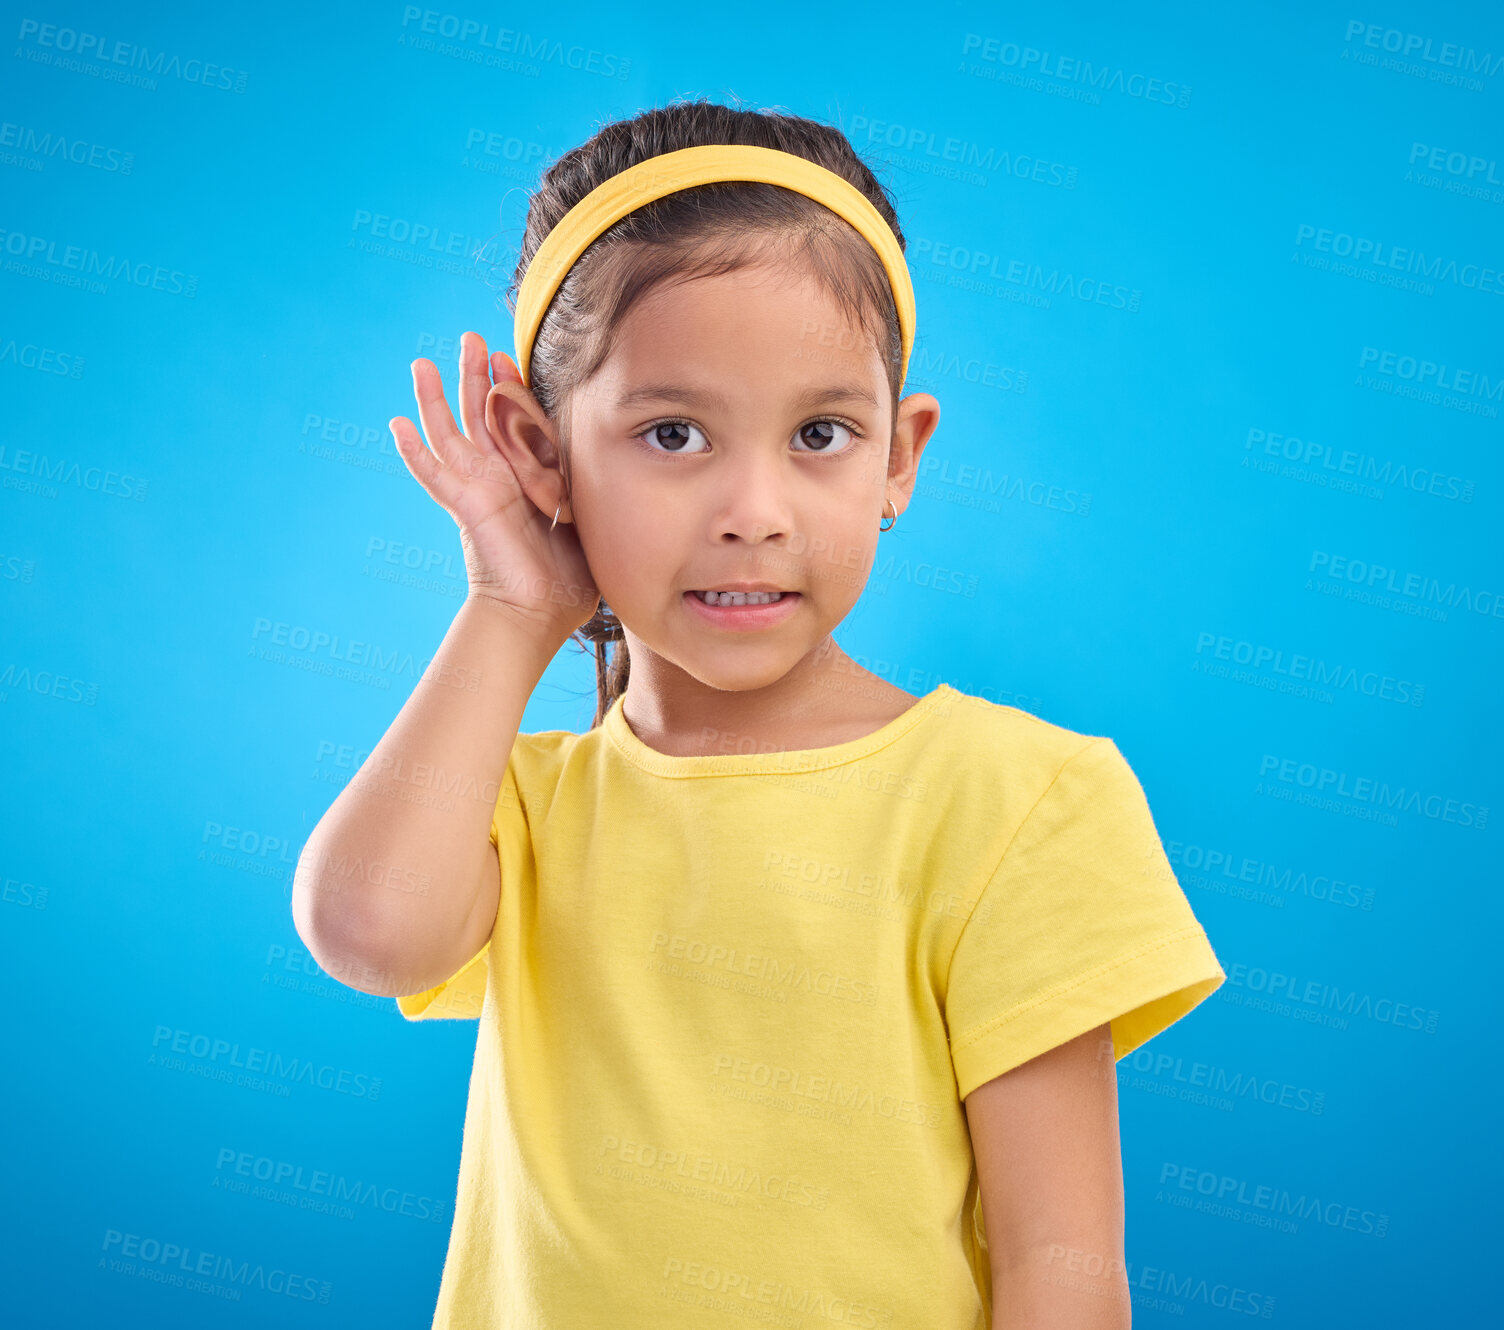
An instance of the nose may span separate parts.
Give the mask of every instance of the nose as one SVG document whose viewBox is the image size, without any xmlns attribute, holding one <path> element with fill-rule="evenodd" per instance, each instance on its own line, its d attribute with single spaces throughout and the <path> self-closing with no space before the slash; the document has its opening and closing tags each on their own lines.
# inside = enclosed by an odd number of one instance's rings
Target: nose
<svg viewBox="0 0 1504 1330">
<path fill-rule="evenodd" d="M 792 493 L 793 471 L 784 459 L 760 456 L 739 459 L 715 477 L 714 536 L 721 541 L 739 540 L 751 544 L 786 539 L 793 534 L 795 515 Z"/>
</svg>

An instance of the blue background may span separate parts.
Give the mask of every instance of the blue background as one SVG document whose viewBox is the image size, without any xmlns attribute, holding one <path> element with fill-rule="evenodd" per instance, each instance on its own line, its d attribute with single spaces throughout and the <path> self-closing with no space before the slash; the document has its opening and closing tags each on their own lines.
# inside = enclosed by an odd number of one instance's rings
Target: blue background
<svg viewBox="0 0 1504 1330">
<path fill-rule="evenodd" d="M 942 3 L 888 12 L 776 4 L 725 17 L 698 7 L 306 6 L 120 15 L 102 6 L 11 7 L 0 117 L 0 481 L 0 722 L 4 728 L 3 940 L 10 993 L 8 1324 L 426 1326 L 448 1238 L 474 1024 L 418 1024 L 319 973 L 292 928 L 290 878 L 303 841 L 409 694 L 413 673 L 334 677 L 328 651 L 266 650 L 278 624 L 428 659 L 465 593 L 457 531 L 403 468 L 385 422 L 413 410 L 408 363 L 427 355 L 453 384 L 461 331 L 513 350 L 503 301 L 530 190 L 544 164 L 609 121 L 687 94 L 785 109 L 839 124 L 895 193 L 915 280 L 919 334 L 908 389 L 935 392 L 945 410 L 920 487 L 839 639 L 857 659 L 913 693 L 949 683 L 1118 743 L 1143 782 L 1174 866 L 1230 977 L 1215 997 L 1120 1066 L 1130 1274 L 1137 1326 L 1476 1324 L 1486 1313 L 1499 1181 L 1495 1037 L 1501 641 L 1500 476 L 1504 285 L 1504 25 L 1495 6 L 998 7 Z M 534 694 L 523 728 L 585 728 L 594 710 L 591 661 L 570 644 Z M 225 1297 L 160 1281 L 203 1253 L 298 1276 L 282 1295 L 224 1277 Z M 261 1090 L 215 1079 L 239 1045 L 313 1063 L 329 1088 L 286 1077 Z M 519 29 L 545 53 L 487 66 L 496 48 L 426 32 L 421 12 Z M 327 1174 L 373 1186 L 371 1197 L 332 1214 L 301 1206 Z M 1456 267 L 1393 285 L 1396 246 Z M 130 271 L 73 285 L 72 246 Z M 251 1192 L 235 1161 L 294 1171 L 268 1195 Z M 431 243 L 378 238 L 377 216 L 431 229 Z M 127 1236 L 192 1253 L 169 1260 L 126 1257 Z M 1110 75 L 1099 91 L 1076 76 L 1085 61 Z M 1444 42 L 1489 61 L 1469 75 Z M 1337 251 L 1381 241 L 1382 263 Z M 209 1049 L 170 1058 L 179 1036 Z"/>
</svg>

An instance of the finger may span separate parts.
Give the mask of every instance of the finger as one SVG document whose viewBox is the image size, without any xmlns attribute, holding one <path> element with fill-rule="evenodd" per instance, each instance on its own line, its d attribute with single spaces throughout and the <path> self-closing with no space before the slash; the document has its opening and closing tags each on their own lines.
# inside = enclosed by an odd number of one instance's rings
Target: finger
<svg viewBox="0 0 1504 1330">
<path fill-rule="evenodd" d="M 424 444 L 412 422 L 405 417 L 395 417 L 389 423 L 399 455 L 413 476 L 435 502 L 449 510 L 454 476 Z"/>
<path fill-rule="evenodd" d="M 459 398 L 464 432 L 472 444 L 485 451 L 490 449 L 490 440 L 485 421 L 485 402 L 491 384 L 488 369 L 488 357 L 484 341 L 476 332 L 463 333 L 460 341 Z"/>
<path fill-rule="evenodd" d="M 514 361 L 505 352 L 497 351 L 491 355 L 491 367 L 495 382 L 500 382 L 505 379 L 521 383 L 522 377 L 520 370 Z"/>
<path fill-rule="evenodd" d="M 421 358 L 413 362 L 414 391 L 425 436 L 432 452 L 445 466 L 462 475 L 469 474 L 467 467 L 474 451 L 456 425 L 446 398 L 441 375 L 431 361 Z"/>
</svg>

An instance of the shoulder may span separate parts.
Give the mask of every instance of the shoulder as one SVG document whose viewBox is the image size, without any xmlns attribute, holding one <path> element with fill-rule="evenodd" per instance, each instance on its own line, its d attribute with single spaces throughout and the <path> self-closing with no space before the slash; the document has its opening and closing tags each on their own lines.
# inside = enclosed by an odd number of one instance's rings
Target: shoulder
<svg viewBox="0 0 1504 1330">
<path fill-rule="evenodd" d="M 947 686 L 940 699 L 942 724 L 936 727 L 937 734 L 967 768 L 978 764 L 1024 784 L 1048 783 L 1060 770 L 1082 755 L 1116 747 L 1110 738 L 1056 724 L 1022 708 L 997 702 Z"/>
<path fill-rule="evenodd" d="M 518 733 L 506 768 L 504 783 L 515 790 L 515 797 L 503 790 L 503 796 L 509 803 L 513 799 L 530 812 L 545 808 L 553 799 L 570 767 L 585 758 L 601 739 L 599 728 L 580 733 L 560 729 Z"/>
<path fill-rule="evenodd" d="M 980 861 L 995 864 L 1007 843 L 1047 796 L 1052 806 L 1063 800 L 1075 808 L 1092 806 L 1104 792 L 1104 766 L 1121 760 L 1111 739 L 1056 724 L 1021 708 L 946 686 L 935 699 L 935 710 L 904 746 L 903 767 L 937 820 L 945 821 L 945 843 L 964 847 Z"/>
<path fill-rule="evenodd" d="M 1048 721 L 1025 710 L 957 692 L 957 709 L 961 722 L 952 741 L 966 745 L 974 771 L 979 763 L 987 778 L 1023 797 L 1023 802 L 1010 805 L 1015 816 L 1032 818 L 1038 827 L 1079 824 L 1099 828 L 1105 836 L 1110 825 L 1120 825 L 1136 832 L 1151 825 L 1152 815 L 1147 788 L 1112 737 L 1074 730 Z"/>
<path fill-rule="evenodd" d="M 514 755 L 520 755 L 524 761 L 535 762 L 557 761 L 563 758 L 579 744 L 592 738 L 598 731 L 592 730 L 581 733 L 559 729 L 534 732 L 519 731 L 514 748 Z"/>
</svg>

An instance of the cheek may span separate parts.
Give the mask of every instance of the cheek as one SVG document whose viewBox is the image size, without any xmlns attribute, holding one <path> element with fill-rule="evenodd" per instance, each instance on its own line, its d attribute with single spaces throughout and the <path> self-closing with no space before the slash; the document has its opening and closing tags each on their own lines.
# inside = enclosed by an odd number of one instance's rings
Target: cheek
<svg viewBox="0 0 1504 1330">
<path fill-rule="evenodd" d="M 664 511 L 661 502 L 655 505 L 650 496 L 624 486 L 613 488 L 607 479 L 598 484 L 576 488 L 574 505 L 579 537 L 594 578 L 609 604 L 639 600 L 672 581 L 681 562 L 683 516 Z"/>
<path fill-rule="evenodd" d="M 816 594 L 829 602 L 851 604 L 859 598 L 879 551 L 876 529 L 870 532 L 860 523 L 849 520 L 815 538 L 820 544 L 811 544 L 810 580 Z"/>
</svg>

